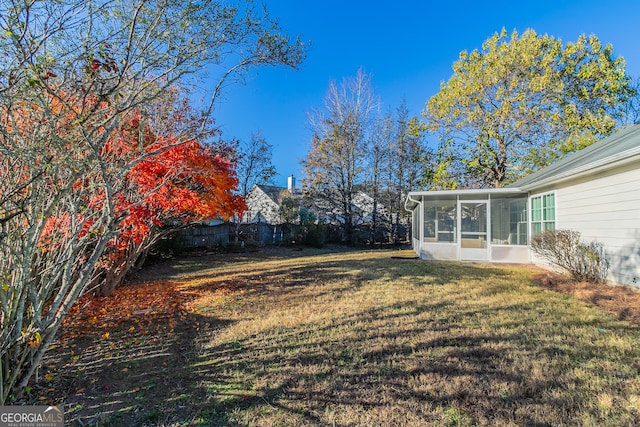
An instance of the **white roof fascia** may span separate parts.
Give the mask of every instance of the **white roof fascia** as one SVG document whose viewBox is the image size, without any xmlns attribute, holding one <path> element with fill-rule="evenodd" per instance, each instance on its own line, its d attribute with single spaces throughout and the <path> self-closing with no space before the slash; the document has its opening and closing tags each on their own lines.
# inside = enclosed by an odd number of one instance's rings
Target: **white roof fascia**
<svg viewBox="0 0 640 427">
<path fill-rule="evenodd" d="M 427 195 L 431 196 L 436 195 L 458 195 L 481 194 L 489 194 L 512 193 L 523 193 L 522 189 L 518 187 L 514 188 L 505 188 L 470 189 L 456 190 L 440 190 L 420 191 L 416 191 L 410 192 L 408 196 L 420 196 Z"/>
<path fill-rule="evenodd" d="M 412 211 L 418 204 L 422 204 L 420 200 L 416 200 L 412 197 L 429 196 L 441 196 L 462 195 L 485 194 L 525 194 L 527 193 L 519 188 L 493 188 L 489 189 L 475 189 L 453 190 L 443 190 L 421 191 L 413 191 L 408 193 L 404 206 L 406 211 Z"/>
<path fill-rule="evenodd" d="M 617 166 L 622 166 L 637 160 L 636 157 L 640 155 L 640 147 L 637 147 L 582 166 L 574 169 L 569 170 L 554 176 L 527 184 L 517 188 L 524 191 L 528 191 L 536 188 L 554 184 L 576 178 L 596 172 L 606 167 L 611 167 L 614 163 Z"/>
<path fill-rule="evenodd" d="M 412 199 L 412 193 L 410 192 L 407 196 L 404 205 L 405 210 L 411 212 L 417 205 L 421 204 L 421 201 L 419 200 Z M 412 202 L 411 208 L 408 207 L 410 201 L 411 202 Z"/>
</svg>

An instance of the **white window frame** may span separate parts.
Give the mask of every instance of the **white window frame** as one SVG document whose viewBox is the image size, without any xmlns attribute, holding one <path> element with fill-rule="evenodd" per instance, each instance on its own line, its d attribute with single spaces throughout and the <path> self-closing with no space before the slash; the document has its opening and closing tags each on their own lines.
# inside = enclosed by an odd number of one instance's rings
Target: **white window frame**
<svg viewBox="0 0 640 427">
<path fill-rule="evenodd" d="M 540 193 L 529 197 L 529 215 L 530 221 L 529 234 L 530 238 L 539 233 L 549 229 L 556 229 L 557 195 L 555 191 L 548 191 L 550 192 Z M 553 195 L 553 219 L 545 219 L 545 209 L 546 207 L 544 203 L 545 196 Z M 540 198 L 540 210 L 541 220 L 534 220 L 533 200 Z M 534 232 L 534 225 L 539 223 L 541 226 L 541 230 Z M 548 227 L 547 224 L 553 224 L 553 227 Z"/>
</svg>

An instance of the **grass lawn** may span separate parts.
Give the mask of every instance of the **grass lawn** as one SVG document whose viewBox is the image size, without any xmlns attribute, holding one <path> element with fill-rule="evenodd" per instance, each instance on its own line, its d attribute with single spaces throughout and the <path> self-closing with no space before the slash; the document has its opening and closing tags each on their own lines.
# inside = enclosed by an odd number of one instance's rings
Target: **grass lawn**
<svg viewBox="0 0 640 427">
<path fill-rule="evenodd" d="M 120 289 L 115 297 L 81 301 L 42 370 L 33 399 L 65 404 L 67 420 L 73 425 L 252 426 L 416 426 L 421 425 L 454 426 L 488 425 L 495 426 L 640 426 L 640 327 L 607 313 L 589 303 L 542 287 L 531 279 L 538 271 L 528 266 L 503 266 L 438 262 L 391 258 L 414 255 L 408 251 L 342 251 L 284 250 L 232 255 L 211 255 L 177 260 L 145 270 L 145 281 Z"/>
</svg>

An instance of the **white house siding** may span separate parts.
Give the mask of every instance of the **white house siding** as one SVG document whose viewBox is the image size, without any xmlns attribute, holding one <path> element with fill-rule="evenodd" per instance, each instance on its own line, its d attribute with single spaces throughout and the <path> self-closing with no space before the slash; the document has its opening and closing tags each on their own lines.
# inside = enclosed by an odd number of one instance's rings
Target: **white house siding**
<svg viewBox="0 0 640 427">
<path fill-rule="evenodd" d="M 420 213 L 422 208 L 417 208 L 412 211 L 412 247 L 415 252 L 419 254 L 420 248 L 420 244 L 422 231 L 421 222 L 421 217 Z"/>
<path fill-rule="evenodd" d="M 640 163 L 635 163 L 627 166 L 565 183 L 555 188 L 556 214 L 556 228 L 580 231 L 582 240 L 587 241 L 596 241 L 604 245 L 610 264 L 610 279 L 616 282 L 640 286 Z M 532 194 L 532 196 L 551 190 L 546 189 Z"/>
</svg>

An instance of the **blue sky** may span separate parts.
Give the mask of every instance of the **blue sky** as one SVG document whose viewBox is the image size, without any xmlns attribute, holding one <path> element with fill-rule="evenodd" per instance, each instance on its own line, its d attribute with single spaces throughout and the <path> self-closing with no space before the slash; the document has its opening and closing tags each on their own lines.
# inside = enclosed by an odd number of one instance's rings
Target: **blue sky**
<svg viewBox="0 0 640 427">
<path fill-rule="evenodd" d="M 248 139 L 250 134 L 260 132 L 273 147 L 273 161 L 279 174 L 274 180 L 275 184 L 285 186 L 287 176 L 294 174 L 299 179 L 303 176 L 300 161 L 309 152 L 311 135 L 307 121 L 307 112 L 321 106 L 330 81 L 354 75 L 359 68 L 372 75 L 373 86 L 385 109 L 396 109 L 404 98 L 411 115 L 418 116 L 429 98 L 437 92 L 441 81 L 448 79 L 452 73 L 451 67 L 461 51 L 480 48 L 483 41 L 504 27 L 510 32 L 515 28 L 521 33 L 528 28 L 559 38 L 564 42 L 574 41 L 582 34 L 594 34 L 604 43 L 612 43 L 616 56 L 623 56 L 627 62 L 627 71 L 635 78 L 640 77 L 640 0 L 592 0 L 484 1 L 380 1 L 318 0 L 314 1 L 266 0 L 265 5 L 291 35 L 301 34 L 312 43 L 305 62 L 298 71 L 283 68 L 255 69 L 246 80 L 246 84 L 229 86 L 215 107 L 214 116 L 224 138 Z"/>
</svg>

